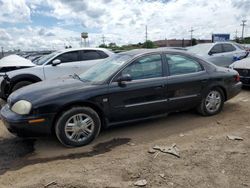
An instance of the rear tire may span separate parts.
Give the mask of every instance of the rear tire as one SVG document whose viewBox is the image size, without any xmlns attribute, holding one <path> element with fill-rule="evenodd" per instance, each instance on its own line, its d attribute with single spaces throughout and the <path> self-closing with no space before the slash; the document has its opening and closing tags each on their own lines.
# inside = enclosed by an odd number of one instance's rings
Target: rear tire
<svg viewBox="0 0 250 188">
<path fill-rule="evenodd" d="M 95 139 L 98 135 L 100 131 L 101 127 L 101 122 L 99 117 L 97 113 L 92 109 L 88 107 L 74 107 L 62 113 L 61 115 L 58 119 L 55 126 L 55 130 L 56 136 L 60 142 L 64 145 L 68 147 L 78 147 L 83 146 L 88 144 Z"/>
<path fill-rule="evenodd" d="M 225 100 L 225 97 L 223 91 L 219 88 L 212 88 L 204 95 L 200 104 L 197 108 L 197 110 L 201 115 L 206 116 L 210 116 L 218 114 L 223 108 Z"/>
<path fill-rule="evenodd" d="M 21 81 L 17 83 L 16 83 L 12 89 L 12 93 L 13 92 L 17 90 L 28 85 L 32 84 L 34 82 L 28 81 Z"/>
</svg>

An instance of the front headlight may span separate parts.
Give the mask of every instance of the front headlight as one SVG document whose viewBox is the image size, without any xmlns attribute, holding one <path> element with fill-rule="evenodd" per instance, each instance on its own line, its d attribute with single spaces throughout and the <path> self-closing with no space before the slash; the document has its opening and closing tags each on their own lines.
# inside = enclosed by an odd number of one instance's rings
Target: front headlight
<svg viewBox="0 0 250 188">
<path fill-rule="evenodd" d="M 22 115 L 26 115 L 30 113 L 32 106 L 32 105 L 29 101 L 23 100 L 21 100 L 17 102 L 12 106 L 11 110 L 16 113 Z"/>
</svg>

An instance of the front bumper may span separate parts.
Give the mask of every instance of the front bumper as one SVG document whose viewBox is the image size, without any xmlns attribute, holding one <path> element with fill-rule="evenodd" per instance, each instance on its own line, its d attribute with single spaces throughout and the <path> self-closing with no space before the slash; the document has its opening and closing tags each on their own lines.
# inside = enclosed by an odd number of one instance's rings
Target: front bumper
<svg viewBox="0 0 250 188">
<path fill-rule="evenodd" d="M 230 87 L 228 90 L 227 100 L 231 99 L 232 98 L 240 93 L 242 89 L 242 83 L 241 82 L 237 82 L 237 83 Z"/>
<path fill-rule="evenodd" d="M 5 105 L 1 110 L 1 117 L 4 124 L 9 131 L 14 134 L 28 136 L 32 137 L 36 136 L 45 135 L 51 134 L 52 126 L 52 124 L 55 114 L 47 114 L 31 115 L 25 116 L 14 113 L 16 112 L 11 111 L 8 105 Z M 30 120 L 41 119 L 41 118 L 46 119 L 42 122 L 38 123 L 29 123 Z"/>
<path fill-rule="evenodd" d="M 241 81 L 243 85 L 248 86 L 250 86 L 250 77 L 246 77 L 240 76 L 240 81 Z"/>
</svg>

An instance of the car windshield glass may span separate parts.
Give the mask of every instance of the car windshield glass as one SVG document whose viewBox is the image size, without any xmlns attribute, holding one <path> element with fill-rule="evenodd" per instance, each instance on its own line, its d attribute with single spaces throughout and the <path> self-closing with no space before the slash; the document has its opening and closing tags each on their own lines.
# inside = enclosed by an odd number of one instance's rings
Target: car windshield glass
<svg viewBox="0 0 250 188">
<path fill-rule="evenodd" d="M 212 46 L 211 44 L 199 44 L 194 46 L 193 46 L 189 48 L 188 47 L 188 51 L 196 54 L 207 54 Z"/>
<path fill-rule="evenodd" d="M 105 61 L 102 62 L 94 66 L 82 74 L 80 76 L 81 80 L 85 81 L 94 82 L 103 82 L 107 79 L 121 67 L 132 57 L 130 55 L 126 55 L 118 54 L 116 55 L 115 55 Z"/>
<path fill-rule="evenodd" d="M 61 52 L 56 51 L 58 52 L 54 52 L 50 54 L 42 56 L 42 57 L 33 61 L 33 63 L 38 65 L 42 65 L 48 61 L 50 59 L 60 53 Z"/>
</svg>

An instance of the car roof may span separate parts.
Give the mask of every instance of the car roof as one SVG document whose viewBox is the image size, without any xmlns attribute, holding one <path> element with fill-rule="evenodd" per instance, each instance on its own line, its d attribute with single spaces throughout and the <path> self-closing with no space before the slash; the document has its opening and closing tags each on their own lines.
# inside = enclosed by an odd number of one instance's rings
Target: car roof
<svg viewBox="0 0 250 188">
<path fill-rule="evenodd" d="M 90 47 L 82 47 L 80 48 L 71 48 L 60 50 L 60 52 L 69 52 L 73 51 L 86 50 L 99 50 L 108 52 L 112 53 L 113 52 L 108 49 L 102 48 L 96 48 L 92 47 L 94 48 Z"/>
<path fill-rule="evenodd" d="M 148 53 L 161 52 L 178 52 L 185 53 L 185 51 L 183 50 L 171 49 L 170 47 L 169 49 L 163 48 L 155 48 L 153 49 L 136 49 L 124 52 L 118 53 L 120 54 L 134 56 L 136 56 Z"/>
</svg>

